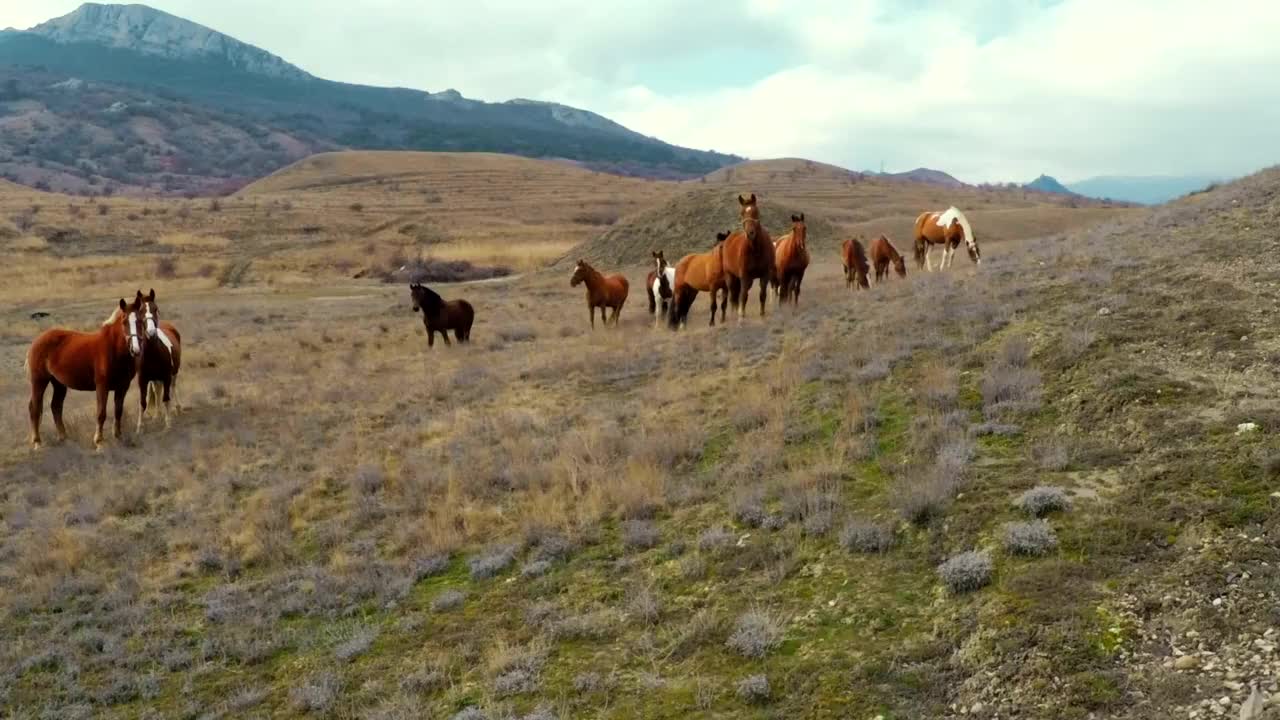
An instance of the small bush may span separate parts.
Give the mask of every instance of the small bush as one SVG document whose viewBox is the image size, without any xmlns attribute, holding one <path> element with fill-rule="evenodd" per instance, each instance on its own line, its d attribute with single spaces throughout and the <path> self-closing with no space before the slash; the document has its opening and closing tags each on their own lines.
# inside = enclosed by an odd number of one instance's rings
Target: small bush
<svg viewBox="0 0 1280 720">
<path fill-rule="evenodd" d="M 782 643 L 783 631 L 779 620 L 764 611 L 753 610 L 741 615 L 735 624 L 734 630 L 726 642 L 727 646 L 744 657 L 755 659 L 763 658 Z"/>
<path fill-rule="evenodd" d="M 1007 551 L 1016 555 L 1033 556 L 1039 556 L 1047 554 L 1057 548 L 1058 540 L 1052 527 L 1044 519 L 1028 522 L 1012 522 L 1004 524 L 1002 532 L 1002 542 Z"/>
<path fill-rule="evenodd" d="M 698 541 L 699 549 L 705 552 L 717 552 L 725 549 L 733 545 L 735 538 L 733 534 L 722 526 L 717 526 L 708 529 L 701 534 Z"/>
<path fill-rule="evenodd" d="M 977 590 L 989 584 L 993 573 L 993 563 L 990 554 L 984 551 L 968 551 L 955 556 L 938 566 L 937 571 L 944 584 L 954 593 L 962 593 Z"/>
<path fill-rule="evenodd" d="M 378 631 L 373 628 L 361 628 L 354 632 L 350 638 L 334 647 L 334 655 L 339 661 L 348 662 L 367 652 L 378 635 Z"/>
<path fill-rule="evenodd" d="M 1035 445 L 1032 449 L 1032 456 L 1039 467 L 1044 470 L 1053 472 L 1064 471 L 1070 467 L 1072 460 L 1072 455 L 1070 447 L 1061 441 L 1050 441 Z"/>
<path fill-rule="evenodd" d="M 414 582 L 419 582 L 424 579 L 438 575 L 446 571 L 450 561 L 448 554 L 436 554 L 417 558 L 413 561 L 411 569 Z"/>
<path fill-rule="evenodd" d="M 488 549 L 478 556 L 470 559 L 468 563 L 472 579 L 480 580 L 494 577 L 509 568 L 515 560 L 515 548 L 508 546 L 499 546 Z"/>
<path fill-rule="evenodd" d="M 984 402 L 984 411 L 989 418 L 998 417 L 1007 412 L 1028 412 L 1037 409 L 1040 405 L 1042 397 L 1041 378 L 1040 373 L 1031 369 L 999 364 L 988 367 L 981 384 L 981 390 Z"/>
<path fill-rule="evenodd" d="M 645 587 L 632 593 L 627 603 L 627 614 L 644 624 L 649 625 L 656 624 L 661 614 L 661 605 L 659 597 L 652 589 Z"/>
<path fill-rule="evenodd" d="M 539 680 L 536 674 L 524 668 L 517 668 L 498 676 L 494 681 L 494 691 L 497 696 L 504 697 L 535 692 L 539 685 Z"/>
<path fill-rule="evenodd" d="M 352 212 L 359 213 L 363 212 L 364 208 L 364 204 L 356 202 L 349 205 L 349 208 Z"/>
<path fill-rule="evenodd" d="M 576 675 L 573 682 L 575 691 L 581 694 L 585 694 L 597 692 L 606 688 L 606 680 L 600 673 L 592 672 L 587 672 Z"/>
<path fill-rule="evenodd" d="M 450 720 L 488 720 L 488 715 L 477 707 L 467 707 L 451 716 Z"/>
<path fill-rule="evenodd" d="M 681 659 L 694 653 L 701 647 L 712 641 L 721 631 L 721 620 L 709 609 L 704 609 L 699 611 L 678 629 L 672 640 L 670 655 L 676 659 Z"/>
<path fill-rule="evenodd" d="M 840 545 L 849 552 L 870 553 L 883 553 L 891 549 L 895 541 L 894 529 L 892 524 L 872 521 L 858 518 L 854 518 L 849 521 L 840 532 L 839 539 Z"/>
<path fill-rule="evenodd" d="M 456 589 L 449 589 L 442 592 L 432 600 L 431 607 L 434 612 L 446 612 L 458 609 L 465 603 L 466 597 L 466 593 Z"/>
<path fill-rule="evenodd" d="M 401 690 L 405 692 L 419 695 L 433 693 L 445 688 L 448 683 L 448 678 L 443 672 L 434 668 L 425 668 L 402 678 L 399 684 Z"/>
<path fill-rule="evenodd" d="M 972 432 L 975 436 L 982 437 L 986 436 L 1007 437 L 1021 434 L 1021 428 L 1017 425 L 995 422 L 985 422 L 973 426 Z"/>
<path fill-rule="evenodd" d="M 107 216 L 110 212 L 110 206 L 105 204 L 101 204 L 97 206 L 97 214 L 100 216 Z"/>
<path fill-rule="evenodd" d="M 1097 339 L 1097 335 L 1093 330 L 1086 328 L 1073 328 L 1064 333 L 1061 342 L 1062 354 L 1066 359 L 1074 361 L 1080 358 L 1093 346 Z"/>
<path fill-rule="evenodd" d="M 950 505 L 955 491 L 953 486 L 942 476 L 935 472 L 929 472 L 920 478 L 903 478 L 896 482 L 892 489 L 895 505 L 903 517 L 910 522 L 919 525 L 925 525 L 944 514 Z"/>
<path fill-rule="evenodd" d="M 887 378 L 891 373 L 890 365 L 887 359 L 881 357 L 877 357 L 867 362 L 860 368 L 856 374 L 856 379 L 861 382 L 866 383 L 875 382 Z"/>
<path fill-rule="evenodd" d="M 998 359 L 999 363 L 1010 367 L 1019 368 L 1026 367 L 1030 360 L 1032 352 L 1031 344 L 1025 336 L 1014 335 L 1007 338 L 999 350 Z"/>
<path fill-rule="evenodd" d="M 731 510 L 736 521 L 749 527 L 761 527 L 768 515 L 765 509 L 763 491 L 757 487 L 739 487 L 734 493 L 731 500 Z"/>
<path fill-rule="evenodd" d="M 749 704 L 763 704 L 769 700 L 771 691 L 769 682 L 766 675 L 755 675 L 744 678 L 737 684 L 736 693 L 740 700 Z"/>
<path fill-rule="evenodd" d="M 567 617 L 552 624 L 550 628 L 550 635 L 559 640 L 602 640 L 607 639 L 615 635 L 622 622 L 617 610 L 600 610 Z"/>
<path fill-rule="evenodd" d="M 1034 517 L 1042 517 L 1050 513 L 1069 509 L 1070 501 L 1066 493 L 1061 487 L 1053 486 L 1037 486 L 1025 492 L 1016 500 L 1015 505 L 1020 509 Z"/>
<path fill-rule="evenodd" d="M 372 465 L 362 465 L 356 469 L 352 479 L 352 487 L 360 494 L 371 495 L 379 491 L 385 485 L 385 478 L 381 469 Z"/>
<path fill-rule="evenodd" d="M 303 713 L 322 715 L 329 713 L 336 701 L 341 688 L 341 680 L 332 673 L 322 673 L 307 679 L 290 691 L 290 699 L 294 708 Z"/>
<path fill-rule="evenodd" d="M 521 570 L 521 577 L 528 579 L 535 579 L 547 574 L 552 569 L 552 563 L 547 560 L 535 560 L 525 564 Z"/>
<path fill-rule="evenodd" d="M 155 273 L 156 277 L 163 279 L 174 279 L 177 275 L 177 267 L 176 260 L 171 257 L 162 257 L 157 260 L 156 264 Z"/>
<path fill-rule="evenodd" d="M 644 520 L 628 520 L 622 524 L 622 540 L 625 547 L 634 550 L 646 550 L 657 546 L 660 541 L 660 531 L 652 521 Z"/>
</svg>

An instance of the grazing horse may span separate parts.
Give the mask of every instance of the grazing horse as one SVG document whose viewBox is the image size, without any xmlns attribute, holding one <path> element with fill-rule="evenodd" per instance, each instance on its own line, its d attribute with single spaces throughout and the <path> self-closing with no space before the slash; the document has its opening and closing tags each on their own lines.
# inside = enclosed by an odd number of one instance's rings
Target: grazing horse
<svg viewBox="0 0 1280 720">
<path fill-rule="evenodd" d="M 675 267 L 666 263 L 663 251 L 657 251 L 652 253 L 655 264 L 655 269 L 649 272 L 646 279 L 646 291 L 648 295 L 649 307 L 649 313 L 656 316 L 655 320 L 668 314 L 668 304 L 672 297 L 672 291 L 675 279 Z M 661 308 L 661 314 L 657 313 L 660 302 Z"/>
<path fill-rule="evenodd" d="M 158 405 L 162 398 L 165 427 L 170 426 L 170 400 L 176 400 L 177 375 L 181 366 L 181 336 L 176 327 L 169 322 L 161 321 L 155 302 L 155 292 L 152 288 L 148 295 L 142 298 L 141 313 L 146 340 L 138 371 L 138 383 L 140 404 L 137 431 L 142 432 L 144 418 L 149 404 Z M 157 392 L 157 386 L 161 388 L 161 392 Z"/>
<path fill-rule="evenodd" d="M 773 284 L 778 294 L 779 304 L 790 302 L 798 304 L 801 283 L 810 261 L 810 257 L 807 247 L 807 233 L 804 214 L 791 215 L 792 230 L 774 242 L 775 258 L 775 269 Z"/>
<path fill-rule="evenodd" d="M 673 295 L 670 307 L 669 327 L 675 329 L 687 323 L 688 313 L 699 291 L 709 292 L 711 296 L 710 326 L 716 325 L 716 302 L 719 294 L 721 322 L 724 321 L 729 298 L 729 292 L 724 267 L 724 241 L 732 233 L 723 232 L 716 234 L 717 242 L 709 252 L 691 254 L 682 258 L 675 266 L 675 279 L 673 283 Z"/>
<path fill-rule="evenodd" d="M 580 258 L 571 279 L 571 288 L 581 284 L 586 284 L 586 296 L 592 326 L 594 330 L 595 308 L 600 307 L 602 321 L 606 326 L 611 323 L 616 326 L 623 306 L 627 298 L 629 287 L 627 279 L 621 274 L 604 275 Z M 606 318 L 606 310 L 612 310 L 612 315 Z"/>
<path fill-rule="evenodd" d="M 424 326 L 428 334 L 428 347 L 434 347 L 434 333 L 439 332 L 447 346 L 451 346 L 448 331 L 453 330 L 458 343 L 469 343 L 474 317 L 473 307 L 465 300 L 444 301 L 438 294 L 423 285 L 415 283 L 410 285 L 413 312 L 422 311 Z"/>
<path fill-rule="evenodd" d="M 888 275 L 890 262 L 899 277 L 906 277 L 905 259 L 885 235 L 880 235 L 876 240 L 872 242 L 869 251 L 871 264 L 875 267 L 875 276 L 877 284 Z"/>
<path fill-rule="evenodd" d="M 86 333 L 57 328 L 44 331 L 33 341 L 28 351 L 25 364 L 31 388 L 29 407 L 32 446 L 37 449 L 41 446 L 40 427 L 45 389 L 53 387 L 51 409 L 60 442 L 68 436 L 63 420 L 63 406 L 68 390 L 95 391 L 97 403 L 97 424 L 93 442 L 96 449 L 101 447 L 108 395 L 114 393 L 115 426 L 114 437 L 120 439 L 125 398 L 144 352 L 143 338 L 139 330 L 139 313 L 143 299 L 140 292 L 131 305 L 121 298 L 119 305 L 96 332 Z"/>
<path fill-rule="evenodd" d="M 767 291 L 775 272 L 774 246 L 771 238 L 760 222 L 756 197 L 754 193 L 748 198 L 738 197 L 743 229 L 732 234 L 724 241 L 724 268 L 727 278 L 731 302 L 740 321 L 744 318 L 752 283 L 756 280 L 761 281 L 760 302 L 760 313 L 764 317 L 767 298 Z"/>
<path fill-rule="evenodd" d="M 855 289 L 869 289 L 868 275 L 870 269 L 866 250 L 860 239 L 855 237 L 845 240 L 842 246 L 842 260 L 846 281 L 846 286 Z"/>
<path fill-rule="evenodd" d="M 960 210 L 953 206 L 946 211 L 922 213 L 916 220 L 914 232 L 915 257 L 918 268 L 932 272 L 931 251 L 933 245 L 941 245 L 943 249 L 943 256 L 938 270 L 949 268 L 952 264 L 955 251 L 961 242 L 965 242 L 970 259 L 978 266 L 981 262 L 980 251 L 970 223 Z"/>
</svg>

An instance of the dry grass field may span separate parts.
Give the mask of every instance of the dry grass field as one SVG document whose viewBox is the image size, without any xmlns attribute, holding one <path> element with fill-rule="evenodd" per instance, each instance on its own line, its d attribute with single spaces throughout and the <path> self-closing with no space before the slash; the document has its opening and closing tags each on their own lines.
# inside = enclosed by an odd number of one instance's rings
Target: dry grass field
<svg viewBox="0 0 1280 720">
<path fill-rule="evenodd" d="M 1253 260 L 1274 255 L 1280 174 L 1274 171 L 1152 211 L 1066 207 L 1019 197 L 972 198 L 974 226 L 990 234 L 980 271 L 961 256 L 950 273 L 914 273 L 856 295 L 845 290 L 836 259 L 819 253 L 799 305 L 715 329 L 654 330 L 633 265 L 632 295 L 617 330 L 589 332 L 582 297 L 558 266 L 500 282 L 441 287 L 477 307 L 473 345 L 428 350 L 405 287 L 349 278 L 354 270 L 422 246 L 375 229 L 451 217 L 456 246 L 471 238 L 486 259 L 506 217 L 560 230 L 529 241 L 603 253 L 651 210 L 754 189 L 764 205 L 796 205 L 835 235 L 888 224 L 948 201 L 942 188 L 856 182 L 843 197 L 832 181 L 709 179 L 704 188 L 622 180 L 606 193 L 581 182 L 522 206 L 522 185 L 452 194 L 440 174 L 416 175 L 406 167 L 352 164 L 333 177 L 301 168 L 220 202 L 106 201 L 106 207 L 0 189 L 3 218 L 20 217 L 0 237 L 0 553 L 0 708 L 13 717 L 654 718 L 789 717 L 1160 718 L 1236 714 L 1255 683 L 1264 696 L 1278 690 L 1276 460 L 1276 274 Z M 26 448 L 25 344 L 48 323 L 89 328 L 138 285 L 157 287 L 160 313 L 184 332 L 183 414 L 92 453 L 90 396 L 68 398 L 71 442 L 35 453 Z M 609 209 L 621 217 L 608 232 L 572 218 Z M 428 214 L 412 196 L 431 186 L 444 207 Z"/>
</svg>

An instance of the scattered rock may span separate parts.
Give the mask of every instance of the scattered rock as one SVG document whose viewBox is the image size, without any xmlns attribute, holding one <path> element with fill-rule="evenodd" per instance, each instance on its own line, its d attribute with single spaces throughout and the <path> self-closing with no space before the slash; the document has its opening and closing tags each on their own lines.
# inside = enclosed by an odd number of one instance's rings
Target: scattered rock
<svg viewBox="0 0 1280 720">
<path fill-rule="evenodd" d="M 1112 314 L 1112 310 L 1107 307 L 1102 307 L 1097 311 L 1097 315 L 1103 317 L 1109 316 Z"/>
<path fill-rule="evenodd" d="M 1258 423 L 1248 422 L 1237 424 L 1236 435 L 1242 435 L 1258 431 L 1260 428 Z"/>
<path fill-rule="evenodd" d="M 1200 667 L 1201 663 L 1198 657 L 1190 655 L 1185 655 L 1179 658 L 1173 663 L 1176 670 L 1192 670 Z"/>
</svg>

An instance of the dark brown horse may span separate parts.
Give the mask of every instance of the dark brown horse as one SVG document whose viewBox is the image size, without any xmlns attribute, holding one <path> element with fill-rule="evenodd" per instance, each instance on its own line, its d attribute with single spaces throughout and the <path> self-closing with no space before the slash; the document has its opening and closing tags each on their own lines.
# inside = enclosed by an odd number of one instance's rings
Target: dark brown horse
<svg viewBox="0 0 1280 720">
<path fill-rule="evenodd" d="M 764 317 L 769 285 L 775 272 L 774 248 L 772 239 L 759 220 L 759 212 L 755 193 L 748 198 L 738 197 L 743 229 L 732 234 L 724 241 L 724 268 L 727 278 L 731 302 L 740 322 L 745 315 L 749 295 L 753 281 L 761 281 L 760 300 L 760 313 Z"/>
<path fill-rule="evenodd" d="M 905 259 L 885 235 L 881 235 L 872 242 L 869 250 L 870 260 L 875 269 L 875 276 L 877 284 L 888 275 L 890 263 L 899 277 L 906 277 Z"/>
<path fill-rule="evenodd" d="M 842 260 L 846 281 L 846 286 L 855 289 L 869 289 L 868 275 L 870 269 L 866 250 L 859 237 L 846 239 L 842 245 Z"/>
<path fill-rule="evenodd" d="M 175 325 L 161 320 L 155 302 L 155 292 L 152 288 L 144 299 L 141 307 L 142 323 L 146 338 L 138 373 L 138 382 L 140 406 L 137 427 L 138 433 L 142 431 L 144 417 L 149 405 L 159 405 L 162 398 L 164 422 L 167 428 L 170 424 L 170 399 L 177 400 L 177 376 L 181 366 L 181 336 Z"/>
<path fill-rule="evenodd" d="M 63 406 L 68 390 L 95 391 L 97 403 L 97 424 L 94 439 L 95 448 L 101 448 L 108 396 L 114 392 L 115 425 L 114 436 L 120 439 L 125 397 L 137 371 L 144 348 L 138 316 L 143 299 L 140 291 L 132 305 L 121 299 L 117 308 L 95 333 L 86 333 L 56 328 L 45 331 L 33 341 L 27 353 L 26 366 L 31 388 L 29 407 L 32 446 L 37 449 L 41 446 L 40 427 L 45 389 L 53 387 L 51 409 L 60 442 L 68 437 L 63 420 Z"/>
<path fill-rule="evenodd" d="M 675 268 L 666 262 L 663 251 L 657 251 L 651 253 L 655 264 L 655 269 L 649 272 L 646 278 L 646 292 L 648 296 L 650 314 L 660 318 L 668 314 L 668 306 L 672 296 L 672 290 L 674 286 Z M 661 314 L 658 313 L 659 303 L 661 307 Z"/>
<path fill-rule="evenodd" d="M 699 292 L 709 292 L 711 297 L 710 327 L 716 325 L 716 312 L 717 296 L 720 296 L 720 308 L 721 322 L 724 321 L 729 298 L 727 279 L 724 269 L 724 242 L 730 232 L 717 233 L 717 242 L 709 252 L 691 254 L 684 257 L 676 264 L 675 269 L 669 326 L 675 329 L 687 323 L 688 313 Z"/>
<path fill-rule="evenodd" d="M 774 244 L 775 258 L 775 269 L 773 284 L 778 293 L 779 304 L 790 302 L 797 304 L 804 275 L 810 262 L 810 257 L 807 247 L 807 233 L 804 214 L 791 215 L 792 230 L 778 239 Z"/>
<path fill-rule="evenodd" d="M 953 261 L 954 254 L 960 243 L 964 242 L 971 260 L 978 266 L 982 262 L 976 238 L 969 222 L 963 212 L 953 206 L 944 211 L 922 213 L 917 219 L 914 230 L 915 257 L 918 268 L 932 272 L 931 250 L 933 245 L 942 245 L 943 255 L 938 270 L 950 268 Z"/>
<path fill-rule="evenodd" d="M 428 334 L 428 347 L 434 347 L 434 334 L 439 331 L 446 345 L 452 345 L 447 332 L 452 329 L 459 343 L 469 343 L 474 317 L 473 307 L 465 300 L 444 301 L 438 294 L 423 285 L 415 283 L 410 285 L 413 312 L 422 311 L 424 326 Z"/>
<path fill-rule="evenodd" d="M 592 326 L 594 330 L 595 308 L 600 308 L 601 318 L 606 326 L 611 323 L 617 326 L 620 313 L 629 293 L 629 284 L 626 278 L 620 274 L 605 275 L 580 259 L 571 278 L 571 288 L 581 284 L 586 284 L 586 297 Z M 612 315 L 606 318 L 606 310 L 612 310 Z"/>
</svg>

